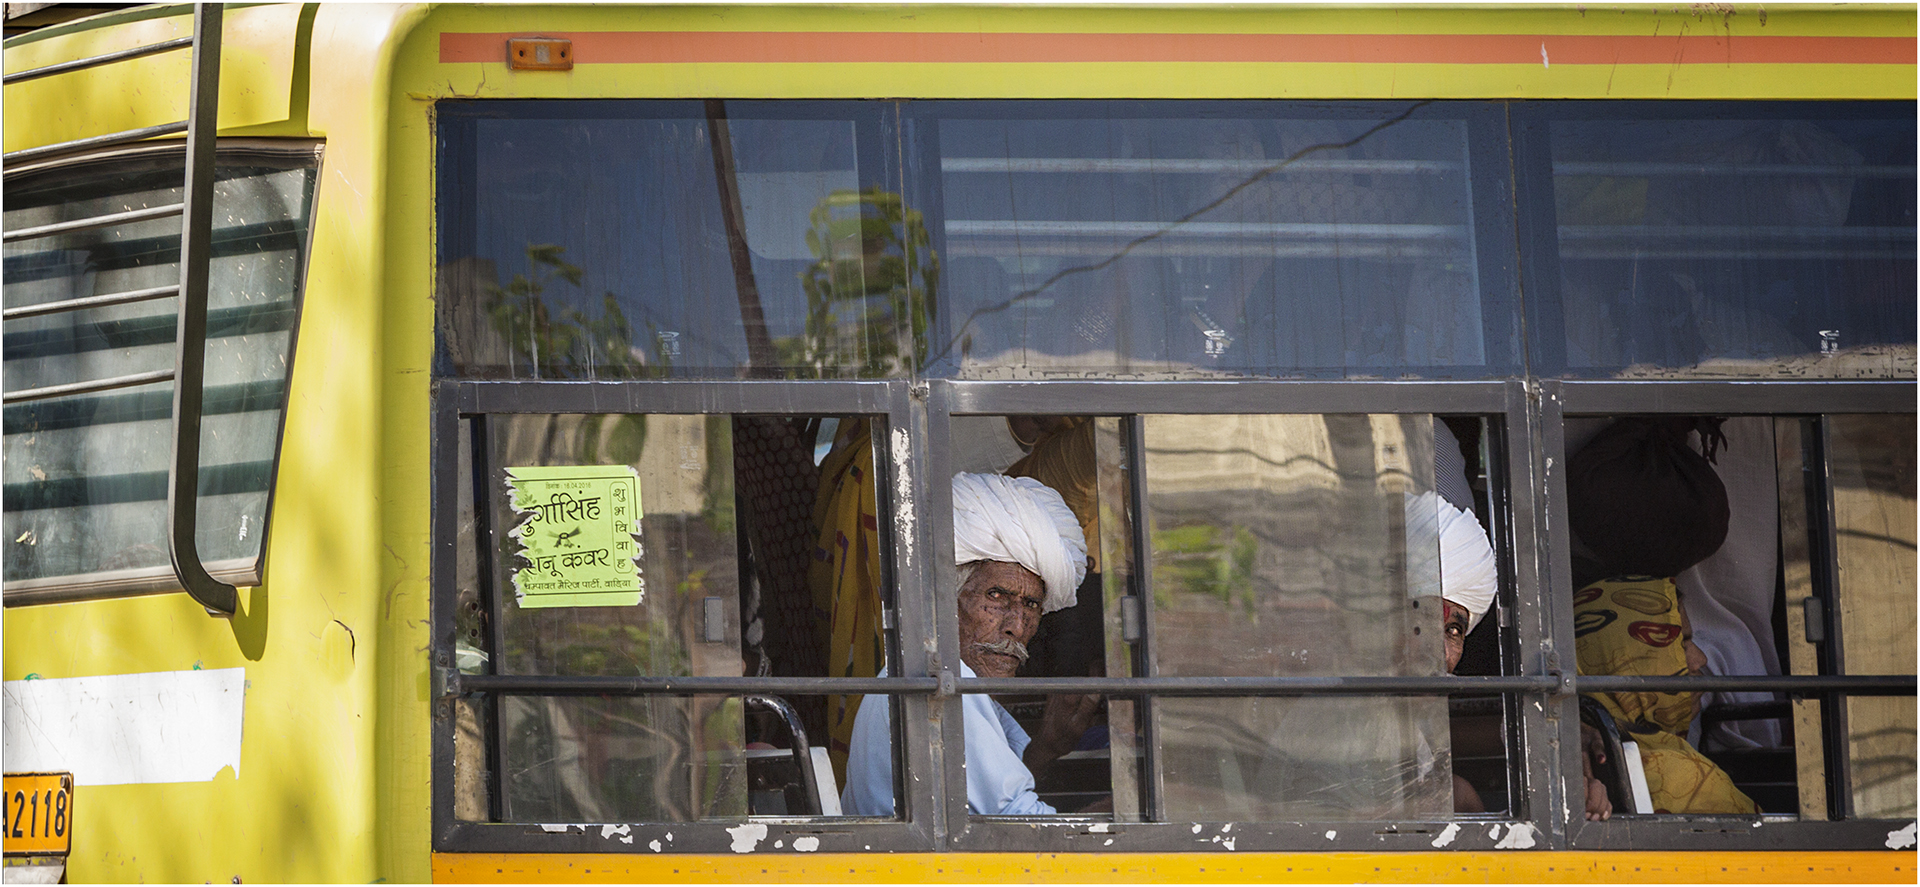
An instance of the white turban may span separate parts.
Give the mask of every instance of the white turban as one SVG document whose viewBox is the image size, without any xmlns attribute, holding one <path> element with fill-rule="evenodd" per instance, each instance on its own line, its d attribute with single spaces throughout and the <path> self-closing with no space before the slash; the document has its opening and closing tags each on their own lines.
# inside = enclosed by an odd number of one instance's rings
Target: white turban
<svg viewBox="0 0 1920 887">
<path fill-rule="evenodd" d="M 1476 627 L 1490 608 L 1497 590 L 1497 566 L 1489 539 L 1474 514 L 1454 507 L 1443 499 L 1436 499 L 1439 512 L 1442 597 L 1467 609 L 1470 615 L 1469 631 Z"/>
<path fill-rule="evenodd" d="M 1043 614 L 1074 606 L 1078 588 L 1087 571 L 1084 531 L 1058 492 L 1035 479 L 1000 475 L 960 473 L 952 480 L 955 562 L 959 566 L 978 561 L 1016 562 L 1042 579 L 1046 590 Z"/>
<path fill-rule="evenodd" d="M 1407 532 L 1410 540 L 1421 540 L 1438 536 L 1439 584 L 1442 598 L 1466 609 L 1470 614 L 1469 631 L 1478 625 L 1492 604 L 1497 588 L 1497 566 L 1489 540 L 1474 514 L 1457 508 L 1434 492 L 1429 492 L 1407 498 Z M 1409 576 L 1416 584 L 1432 567 L 1430 549 L 1421 546 L 1409 550 Z"/>
</svg>

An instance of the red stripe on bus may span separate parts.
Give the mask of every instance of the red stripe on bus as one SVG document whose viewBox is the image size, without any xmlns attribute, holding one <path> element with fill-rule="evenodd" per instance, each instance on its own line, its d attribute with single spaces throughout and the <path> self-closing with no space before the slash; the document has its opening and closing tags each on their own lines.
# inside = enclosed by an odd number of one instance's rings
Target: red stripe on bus
<svg viewBox="0 0 1920 887">
<path fill-rule="evenodd" d="M 576 63 L 785 63 L 1262 62 L 1445 64 L 1916 64 L 1916 41 L 1910 38 L 1810 36 L 1448 35 L 1136 34 L 1031 33 L 814 32 L 540 32 L 536 35 L 571 39 Z M 504 62 L 506 39 L 534 34 L 442 33 L 440 62 Z"/>
</svg>

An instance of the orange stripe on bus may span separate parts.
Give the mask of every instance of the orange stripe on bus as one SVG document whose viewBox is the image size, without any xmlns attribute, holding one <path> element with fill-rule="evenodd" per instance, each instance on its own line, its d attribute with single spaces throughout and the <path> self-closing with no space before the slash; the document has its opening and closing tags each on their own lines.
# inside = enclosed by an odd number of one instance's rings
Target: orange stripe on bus
<svg viewBox="0 0 1920 887">
<path fill-rule="evenodd" d="M 1265 62 L 1390 64 L 1916 64 L 1916 42 L 1911 38 L 1816 36 L 1445 35 L 1152 34 L 852 32 L 543 32 L 538 35 L 572 40 L 576 63 L 798 63 Z M 482 33 L 442 33 L 440 62 L 504 62 L 506 39 L 527 34 Z"/>
</svg>

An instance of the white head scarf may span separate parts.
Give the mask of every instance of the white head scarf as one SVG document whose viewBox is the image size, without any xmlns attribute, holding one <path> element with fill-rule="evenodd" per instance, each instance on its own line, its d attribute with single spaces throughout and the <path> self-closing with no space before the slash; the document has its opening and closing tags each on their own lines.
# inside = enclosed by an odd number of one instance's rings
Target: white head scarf
<svg viewBox="0 0 1920 887">
<path fill-rule="evenodd" d="M 1074 605 L 1077 591 L 1086 573 L 1086 543 L 1079 523 L 1058 493 L 1038 480 L 997 475 L 960 473 L 952 480 L 955 562 L 957 566 L 982 560 L 1017 563 L 1041 577 L 1047 591 L 1042 613 L 1049 613 Z"/>
<path fill-rule="evenodd" d="M 1497 566 L 1489 540 L 1474 514 L 1456 507 L 1433 491 L 1406 498 L 1408 540 L 1438 539 L 1438 584 L 1442 598 L 1466 609 L 1470 614 L 1469 631 L 1476 627 L 1491 607 L 1497 588 Z M 1432 594 L 1433 549 L 1424 545 L 1409 546 L 1408 573 L 1416 594 Z"/>
<path fill-rule="evenodd" d="M 1437 499 L 1439 514 L 1440 552 L 1442 598 L 1468 609 L 1470 616 L 1469 631 L 1476 627 L 1491 607 L 1497 588 L 1497 566 L 1488 537 L 1473 513 L 1456 508 L 1443 499 Z"/>
</svg>

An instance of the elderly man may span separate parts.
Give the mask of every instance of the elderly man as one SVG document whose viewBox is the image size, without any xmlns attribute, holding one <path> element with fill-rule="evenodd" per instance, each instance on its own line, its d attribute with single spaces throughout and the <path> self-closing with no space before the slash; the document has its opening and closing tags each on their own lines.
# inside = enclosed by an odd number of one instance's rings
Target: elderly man
<svg viewBox="0 0 1920 887">
<path fill-rule="evenodd" d="M 1011 677 L 1027 656 L 1026 648 L 1043 614 L 1071 606 L 1087 568 L 1085 540 L 1080 526 L 1058 493 L 1035 479 L 961 473 L 953 478 L 955 553 L 961 581 L 957 596 L 962 677 Z M 1032 769 L 1069 751 L 1097 707 L 1091 697 L 1057 697 L 1050 701 L 1041 738 L 1033 741 L 1002 706 L 985 695 L 969 694 L 963 697 L 968 806 L 971 813 L 987 815 L 1031 815 L 1057 812 L 1037 797 Z M 849 815 L 890 816 L 894 810 L 890 716 L 885 697 L 871 697 L 856 715 L 841 806 Z"/>
</svg>

